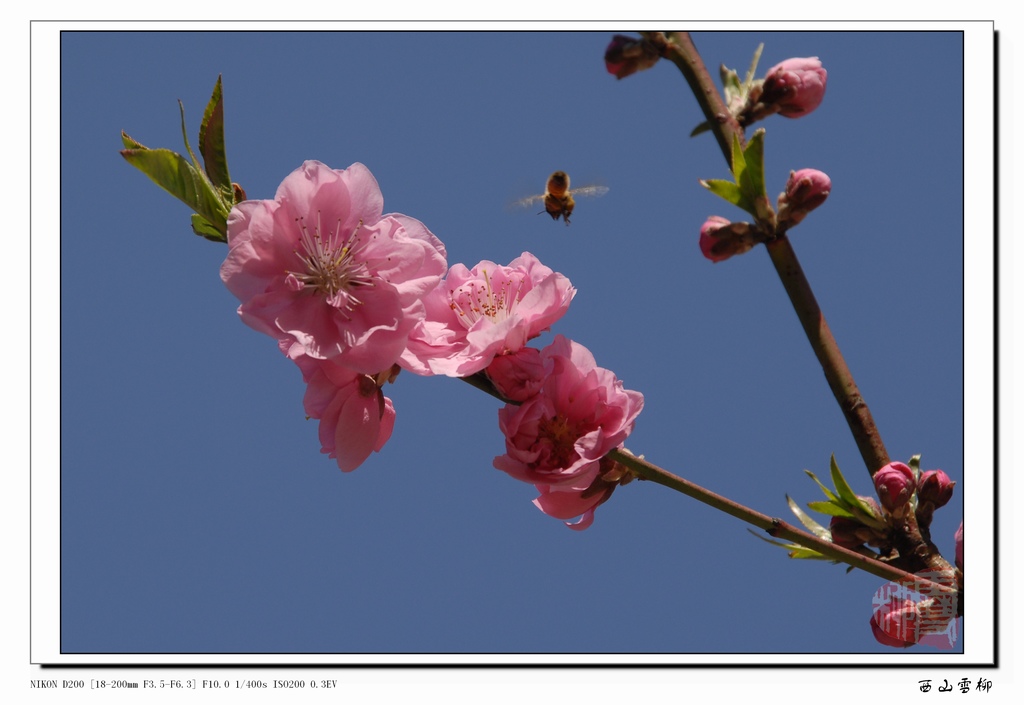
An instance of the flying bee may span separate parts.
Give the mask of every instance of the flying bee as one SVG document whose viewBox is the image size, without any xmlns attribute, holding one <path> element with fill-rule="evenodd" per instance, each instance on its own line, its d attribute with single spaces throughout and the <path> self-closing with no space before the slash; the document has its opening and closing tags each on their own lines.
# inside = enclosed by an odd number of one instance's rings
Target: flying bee
<svg viewBox="0 0 1024 705">
<path fill-rule="evenodd" d="M 538 201 L 543 201 L 544 207 L 538 214 L 546 212 L 555 220 L 562 216 L 566 225 L 570 224 L 570 218 L 575 206 L 575 197 L 595 197 L 602 196 L 610 190 L 604 186 L 593 185 L 570 190 L 570 178 L 563 170 L 554 172 L 549 176 L 544 193 L 528 197 L 517 201 L 514 205 L 524 207 L 528 206 Z"/>
</svg>

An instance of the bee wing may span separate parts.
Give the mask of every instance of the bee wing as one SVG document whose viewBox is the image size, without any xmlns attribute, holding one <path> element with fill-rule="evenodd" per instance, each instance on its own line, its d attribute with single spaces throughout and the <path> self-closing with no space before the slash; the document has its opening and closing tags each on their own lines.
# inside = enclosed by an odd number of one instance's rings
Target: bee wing
<svg viewBox="0 0 1024 705">
<path fill-rule="evenodd" d="M 510 208 L 524 208 L 536 203 L 544 200 L 546 194 L 537 194 L 521 199 L 510 204 Z"/>
<path fill-rule="evenodd" d="M 609 192 L 609 188 L 605 186 L 596 185 L 592 185 L 570 190 L 571 195 L 575 198 L 586 197 L 599 197 L 604 195 Z"/>
</svg>

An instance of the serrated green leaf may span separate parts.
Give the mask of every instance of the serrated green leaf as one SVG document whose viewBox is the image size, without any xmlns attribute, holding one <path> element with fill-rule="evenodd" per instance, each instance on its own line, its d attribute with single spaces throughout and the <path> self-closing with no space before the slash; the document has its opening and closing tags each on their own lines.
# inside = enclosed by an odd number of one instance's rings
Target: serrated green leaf
<svg viewBox="0 0 1024 705">
<path fill-rule="evenodd" d="M 738 135 L 734 134 L 731 155 L 731 167 L 735 184 L 741 184 L 743 172 L 746 170 L 746 166 L 741 145 Z"/>
<path fill-rule="evenodd" d="M 226 235 L 218 230 L 204 218 L 198 214 L 191 215 L 191 225 L 194 233 L 209 240 L 217 242 L 226 243 Z"/>
<path fill-rule="evenodd" d="M 752 204 L 749 203 L 737 184 L 727 180 L 721 179 L 710 179 L 706 180 L 700 180 L 700 184 L 716 195 L 734 205 L 748 212 L 752 213 Z"/>
<path fill-rule="evenodd" d="M 127 149 L 121 151 L 122 156 L 131 164 L 144 173 L 158 185 L 183 202 L 204 218 L 214 229 L 226 236 L 226 221 L 229 210 L 223 203 L 205 176 L 194 167 L 181 155 L 166 149 Z"/>
<path fill-rule="evenodd" d="M 122 130 L 121 135 L 122 141 L 126 149 L 149 149 L 143 145 L 129 136 L 126 132 Z"/>
<path fill-rule="evenodd" d="M 796 559 L 826 560 L 834 562 L 834 559 L 828 557 L 814 550 L 803 547 L 800 547 L 788 553 L 789 558 Z"/>
<path fill-rule="evenodd" d="M 743 152 L 745 167 L 741 178 L 737 178 L 737 182 L 751 203 L 760 198 L 767 198 L 764 179 L 764 158 L 763 160 L 765 130 L 762 128 L 755 131 Z"/>
<path fill-rule="evenodd" d="M 830 490 L 810 471 L 805 469 L 804 471 L 822 490 L 828 499 L 834 502 L 838 503 L 838 499 L 834 493 Z"/>
<path fill-rule="evenodd" d="M 858 518 L 852 512 L 845 508 L 830 501 L 809 502 L 807 507 L 814 511 L 831 516 L 845 517 L 854 519 Z"/>
<path fill-rule="evenodd" d="M 850 487 L 840 471 L 833 455 L 830 462 L 830 468 L 832 480 L 840 499 L 845 506 L 855 505 L 859 503 L 857 496 Z"/>
<path fill-rule="evenodd" d="M 199 134 L 199 147 L 204 163 L 206 173 L 214 186 L 229 200 L 232 196 L 231 181 L 227 163 L 224 138 L 224 127 L 221 77 L 219 75 L 211 97 L 204 113 Z"/>
<path fill-rule="evenodd" d="M 799 520 L 807 529 L 820 538 L 830 538 L 831 535 L 828 529 L 819 524 L 802 510 L 796 502 L 786 494 L 786 499 L 791 511 L 796 515 Z"/>
<path fill-rule="evenodd" d="M 187 134 L 185 115 L 184 108 L 182 101 L 178 100 L 181 122 L 181 128 L 183 140 L 193 166 L 196 171 L 202 171 L 202 168 L 197 158 L 190 145 Z"/>
<path fill-rule="evenodd" d="M 835 564 L 836 561 L 825 556 L 818 552 L 791 542 L 783 542 L 763 536 L 751 529 L 747 530 L 756 537 L 766 542 L 787 550 L 789 557 L 799 559 L 830 560 Z"/>
</svg>

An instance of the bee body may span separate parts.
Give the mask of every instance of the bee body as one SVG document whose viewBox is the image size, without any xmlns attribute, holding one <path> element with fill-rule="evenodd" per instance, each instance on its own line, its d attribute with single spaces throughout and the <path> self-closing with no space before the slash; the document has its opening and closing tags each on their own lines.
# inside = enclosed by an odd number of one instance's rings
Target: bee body
<svg viewBox="0 0 1024 705">
<path fill-rule="evenodd" d="M 608 188 L 603 186 L 589 186 L 578 189 L 570 190 L 570 178 L 564 171 L 555 171 L 549 176 L 544 193 L 523 199 L 515 205 L 526 206 L 538 201 L 542 201 L 544 205 L 544 211 L 555 220 L 563 218 L 567 227 L 570 223 L 569 219 L 575 207 L 575 197 L 592 197 L 601 196 L 608 192 Z"/>
</svg>

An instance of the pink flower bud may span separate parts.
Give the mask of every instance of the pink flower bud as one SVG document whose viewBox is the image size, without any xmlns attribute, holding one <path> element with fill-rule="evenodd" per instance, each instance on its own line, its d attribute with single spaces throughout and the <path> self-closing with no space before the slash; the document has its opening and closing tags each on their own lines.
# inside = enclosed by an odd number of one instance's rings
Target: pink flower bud
<svg viewBox="0 0 1024 705">
<path fill-rule="evenodd" d="M 884 645 L 894 647 L 908 647 L 917 643 L 920 638 L 918 605 L 914 601 L 907 599 L 900 600 L 894 597 L 890 602 L 880 605 L 873 614 L 870 622 L 873 635 L 878 642 Z"/>
<path fill-rule="evenodd" d="M 964 549 L 963 544 L 964 539 L 963 534 L 963 520 L 955 534 L 955 562 L 957 567 L 963 572 L 964 557 L 963 554 Z"/>
<path fill-rule="evenodd" d="M 873 478 L 875 486 L 881 505 L 890 513 L 899 516 L 903 514 L 908 503 L 915 490 L 915 482 L 913 472 L 910 467 L 905 464 L 897 462 L 892 462 L 882 468 L 874 474 Z"/>
<path fill-rule="evenodd" d="M 949 478 L 947 474 L 940 470 L 930 470 L 922 473 L 920 477 L 918 492 L 919 505 L 930 503 L 935 509 L 947 504 L 951 498 L 956 483 Z"/>
<path fill-rule="evenodd" d="M 733 256 L 747 252 L 760 240 L 756 237 L 760 232 L 750 224 L 745 222 L 733 223 L 721 216 L 711 216 L 706 220 L 701 229 L 699 242 L 700 248 L 705 257 L 716 263 L 727 259 Z"/>
<path fill-rule="evenodd" d="M 607 71 L 620 79 L 642 70 L 648 69 L 656 63 L 660 57 L 660 52 L 657 46 L 648 39 L 636 39 L 622 35 L 615 35 L 606 50 L 605 59 Z"/>
<path fill-rule="evenodd" d="M 795 225 L 802 221 L 806 215 L 824 202 L 830 194 L 831 188 L 830 178 L 823 172 L 812 169 L 803 169 L 796 171 L 792 171 L 788 180 L 785 191 L 778 198 L 779 222 L 788 225 Z"/>
<path fill-rule="evenodd" d="M 777 106 L 779 114 L 792 118 L 800 117 L 813 111 L 822 101 L 826 88 L 827 74 L 817 57 L 788 59 L 778 64 L 769 70 L 764 80 L 760 102 Z"/>
</svg>

